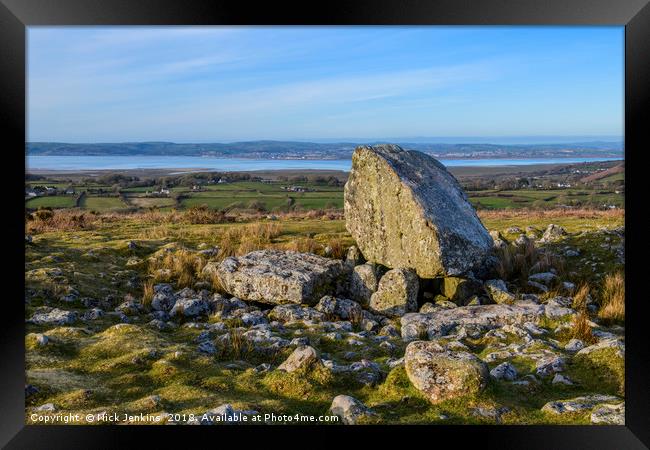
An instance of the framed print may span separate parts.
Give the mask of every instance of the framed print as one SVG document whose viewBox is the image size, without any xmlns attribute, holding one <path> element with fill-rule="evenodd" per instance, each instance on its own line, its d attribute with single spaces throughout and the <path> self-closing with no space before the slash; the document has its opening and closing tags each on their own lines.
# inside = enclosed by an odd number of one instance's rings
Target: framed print
<svg viewBox="0 0 650 450">
<path fill-rule="evenodd" d="M 314 10 L 230 2 L 2 1 L 2 108 L 8 176 L 23 177 L 24 203 L 8 210 L 8 241 L 25 265 L 8 263 L 3 350 L 2 443 L 11 448 L 123 447 L 142 432 L 154 439 L 184 439 L 194 433 L 271 439 L 292 433 L 331 436 L 437 433 L 462 443 L 473 439 L 503 448 L 647 448 L 649 437 L 647 350 L 644 333 L 642 170 L 648 92 L 649 8 L 646 1 L 599 2 L 333 2 Z"/>
</svg>

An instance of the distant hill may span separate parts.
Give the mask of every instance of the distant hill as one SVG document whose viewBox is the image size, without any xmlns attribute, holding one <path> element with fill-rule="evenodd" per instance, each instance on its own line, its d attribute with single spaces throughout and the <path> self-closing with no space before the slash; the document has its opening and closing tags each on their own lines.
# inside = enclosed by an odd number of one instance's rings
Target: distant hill
<svg viewBox="0 0 650 450">
<path fill-rule="evenodd" d="M 580 181 L 584 183 L 589 183 L 601 179 L 606 178 L 615 174 L 624 173 L 624 164 L 620 164 L 606 170 L 598 172 L 583 178 Z"/>
<path fill-rule="evenodd" d="M 32 155 L 81 156 L 133 156 L 138 155 L 167 156 L 206 156 L 230 158 L 234 157 L 256 159 L 349 159 L 358 144 L 349 142 L 325 143 L 262 140 L 230 143 L 206 143 L 202 144 L 162 142 L 104 143 L 77 143 L 31 142 L 26 144 L 26 153 Z M 480 144 L 474 143 L 464 144 L 460 143 L 450 144 L 440 143 L 396 142 L 403 147 L 425 152 L 437 157 L 460 158 L 532 158 L 555 157 L 622 157 L 622 145 L 617 142 L 593 142 L 558 144 L 515 145 Z M 371 145 L 378 142 L 367 142 Z"/>
</svg>

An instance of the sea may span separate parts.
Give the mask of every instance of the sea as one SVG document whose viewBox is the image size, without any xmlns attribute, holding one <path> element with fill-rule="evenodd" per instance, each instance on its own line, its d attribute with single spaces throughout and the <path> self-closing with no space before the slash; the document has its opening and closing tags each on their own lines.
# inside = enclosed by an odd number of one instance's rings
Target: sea
<svg viewBox="0 0 650 450">
<path fill-rule="evenodd" d="M 170 169 L 222 171 L 294 170 L 336 170 L 349 171 L 351 167 L 351 160 L 286 159 L 257 159 L 184 156 L 63 156 L 41 155 L 27 155 L 26 160 L 27 171 L 77 171 L 100 170 L 143 169 Z M 502 158 L 486 159 L 439 159 L 446 167 L 487 167 L 550 164 L 567 164 L 598 161 L 619 160 L 623 158 L 589 157 L 506 159 Z"/>
</svg>

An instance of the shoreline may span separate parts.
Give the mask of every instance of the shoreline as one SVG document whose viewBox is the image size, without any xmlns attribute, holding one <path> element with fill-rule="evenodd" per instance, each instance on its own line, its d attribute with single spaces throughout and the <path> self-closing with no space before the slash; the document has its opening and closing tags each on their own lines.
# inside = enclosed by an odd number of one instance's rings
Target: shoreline
<svg viewBox="0 0 650 450">
<path fill-rule="evenodd" d="M 323 175 L 327 176 L 332 175 L 347 176 L 350 171 L 333 169 L 296 169 L 292 168 L 280 169 L 234 170 L 218 170 L 200 167 L 171 167 L 167 168 L 139 168 L 117 169 L 28 169 L 24 172 L 30 175 L 53 176 L 99 176 L 111 173 L 125 174 L 148 177 L 181 175 L 185 174 L 206 172 L 217 173 L 247 173 L 259 176 L 272 178 L 277 176 L 302 174 Z M 450 166 L 446 169 L 456 175 L 470 176 L 475 175 L 491 175 L 507 173 L 513 173 L 534 172 L 542 170 L 548 170 L 560 167 L 576 165 L 585 163 L 570 162 L 570 163 L 554 162 L 550 163 L 471 166 Z M 593 161 L 589 163 L 610 163 L 614 165 L 624 163 L 624 158 L 619 159 Z"/>
</svg>

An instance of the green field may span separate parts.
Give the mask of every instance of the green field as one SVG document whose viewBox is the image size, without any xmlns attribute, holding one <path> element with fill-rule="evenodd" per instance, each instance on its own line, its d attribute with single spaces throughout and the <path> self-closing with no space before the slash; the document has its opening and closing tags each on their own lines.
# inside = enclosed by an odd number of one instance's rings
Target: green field
<svg viewBox="0 0 650 450">
<path fill-rule="evenodd" d="M 70 208 L 75 206 L 75 196 L 45 196 L 43 197 L 38 197 L 29 199 L 26 203 L 26 207 L 31 208 L 47 207 L 54 208 Z"/>
<path fill-rule="evenodd" d="M 275 181 L 270 182 L 250 181 L 239 181 L 226 183 L 204 185 L 200 191 L 193 191 L 189 186 L 176 186 L 170 189 L 174 193 L 182 196 L 179 205 L 172 197 L 143 197 L 144 192 L 154 190 L 153 186 L 124 188 L 122 192 L 129 196 L 127 205 L 117 198 L 111 197 L 89 197 L 81 202 L 84 209 L 104 210 L 127 207 L 146 208 L 152 207 L 167 208 L 180 207 L 180 209 L 204 205 L 213 209 L 235 208 L 244 209 L 253 203 L 268 211 L 284 210 L 290 207 L 298 209 L 343 208 L 343 187 L 309 182 Z M 612 205 L 620 208 L 624 206 L 624 194 L 614 192 L 614 188 L 602 187 L 584 187 L 579 189 L 573 188 L 501 190 L 495 189 L 467 190 L 471 204 L 480 209 L 553 208 L 562 205 L 576 207 L 590 207 L 605 208 Z M 53 196 L 26 200 L 26 206 L 33 208 L 48 206 L 54 208 L 66 208 L 74 206 L 73 197 Z M 624 179 L 624 173 L 618 173 L 600 181 L 610 182 Z M 293 192 L 282 189 L 289 186 L 301 186 L 309 190 L 306 192 Z M 95 185 L 74 186 L 77 191 L 101 187 Z M 47 183 L 62 188 L 64 183 Z"/>
<path fill-rule="evenodd" d="M 116 197 L 100 197 L 84 196 L 81 202 L 81 207 L 85 209 L 93 210 L 98 211 L 103 211 L 113 209 L 125 208 L 127 206 L 120 198 Z"/>
</svg>

